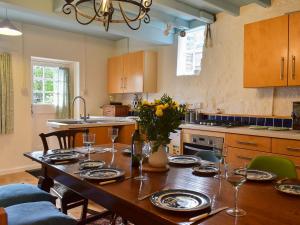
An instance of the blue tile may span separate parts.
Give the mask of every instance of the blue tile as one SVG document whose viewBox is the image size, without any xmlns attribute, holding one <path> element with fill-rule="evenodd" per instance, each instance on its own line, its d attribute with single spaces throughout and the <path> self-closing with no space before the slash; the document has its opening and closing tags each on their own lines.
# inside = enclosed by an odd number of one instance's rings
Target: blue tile
<svg viewBox="0 0 300 225">
<path fill-rule="evenodd" d="M 267 118 L 266 121 L 266 126 L 273 126 L 274 122 L 273 124 L 273 118 Z"/>
<path fill-rule="evenodd" d="M 250 125 L 256 125 L 257 119 L 258 118 L 252 117 L 250 117 Z"/>
<path fill-rule="evenodd" d="M 216 116 L 216 120 L 219 121 L 223 120 L 222 119 L 222 117 L 220 116 Z"/>
<path fill-rule="evenodd" d="M 228 116 L 228 121 L 234 121 L 234 117 L 230 116 Z"/>
<path fill-rule="evenodd" d="M 283 122 L 283 126 L 286 127 L 291 128 L 292 126 L 292 119 L 284 119 Z"/>
<path fill-rule="evenodd" d="M 227 121 L 228 120 L 228 116 L 222 116 L 222 121 Z"/>
<path fill-rule="evenodd" d="M 209 118 L 209 120 L 215 120 L 216 118 L 216 116 L 214 115 L 210 115 Z"/>
<path fill-rule="evenodd" d="M 282 119 L 280 119 L 276 118 L 278 119 L 274 119 L 274 126 L 277 127 L 282 127 Z"/>
<path fill-rule="evenodd" d="M 235 121 L 241 122 L 241 117 L 235 117 L 234 120 Z"/>
<path fill-rule="evenodd" d="M 265 124 L 265 118 L 257 118 L 257 125 L 262 126 L 266 125 Z"/>
<path fill-rule="evenodd" d="M 247 125 L 249 125 L 250 121 L 249 117 L 242 117 L 241 120 L 242 124 Z"/>
</svg>

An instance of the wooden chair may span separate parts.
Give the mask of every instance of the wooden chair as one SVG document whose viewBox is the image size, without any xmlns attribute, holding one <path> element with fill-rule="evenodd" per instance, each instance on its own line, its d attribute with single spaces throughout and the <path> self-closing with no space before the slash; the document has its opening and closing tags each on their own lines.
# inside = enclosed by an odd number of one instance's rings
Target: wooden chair
<svg viewBox="0 0 300 225">
<path fill-rule="evenodd" d="M 82 206 L 81 221 L 86 221 L 87 217 L 88 204 L 88 200 L 70 189 L 63 185 L 55 181 L 54 184 L 50 191 L 59 198 L 61 205 L 61 211 L 66 214 L 68 210 L 77 207 Z M 56 131 L 48 133 L 42 133 L 39 135 L 43 143 L 44 150 L 44 154 L 47 154 L 49 147 L 47 140 L 47 138 L 52 137 L 57 137 L 60 149 L 66 149 L 75 147 L 75 138 L 77 134 L 87 133 L 89 129 L 85 129 L 77 130 L 79 129 L 73 130 L 66 130 Z"/>
</svg>

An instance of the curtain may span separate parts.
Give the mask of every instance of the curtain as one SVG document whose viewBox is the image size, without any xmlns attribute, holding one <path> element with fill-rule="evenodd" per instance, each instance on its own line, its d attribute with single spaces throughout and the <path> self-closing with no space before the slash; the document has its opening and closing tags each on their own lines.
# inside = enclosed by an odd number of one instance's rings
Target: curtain
<svg viewBox="0 0 300 225">
<path fill-rule="evenodd" d="M 71 107 L 73 96 L 73 89 L 72 80 L 70 74 L 69 68 L 59 68 L 59 71 L 57 81 L 57 91 L 56 110 L 56 114 L 57 118 L 70 118 L 71 116 Z"/>
<path fill-rule="evenodd" d="M 10 54 L 6 53 L 0 53 L 0 134 L 8 134 L 13 133 L 14 127 L 14 105 L 13 86 L 12 69 L 11 62 L 11 58 Z"/>
</svg>

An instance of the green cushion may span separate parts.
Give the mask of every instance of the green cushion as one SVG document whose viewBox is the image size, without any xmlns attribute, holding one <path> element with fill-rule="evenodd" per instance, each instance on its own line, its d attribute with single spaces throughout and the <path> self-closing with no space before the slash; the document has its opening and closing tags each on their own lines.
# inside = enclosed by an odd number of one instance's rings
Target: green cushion
<svg viewBox="0 0 300 225">
<path fill-rule="evenodd" d="M 53 196 L 37 187 L 38 186 L 27 184 L 8 184 L 10 185 L 6 185 L 0 186 L 0 207 L 6 207 L 17 204 L 29 202 L 44 201 L 49 201 L 53 203 L 55 202 L 56 198 Z"/>
<path fill-rule="evenodd" d="M 275 173 L 278 177 L 283 178 L 291 178 L 289 179 L 297 178 L 297 173 L 296 168 L 294 164 L 291 160 L 281 157 L 275 156 L 259 156 L 255 158 L 254 158 L 249 165 L 248 169 L 255 169 L 267 171 Z"/>
<path fill-rule="evenodd" d="M 214 152 L 209 150 L 202 150 L 200 151 L 195 154 L 198 158 L 199 157 L 203 160 L 204 160 L 212 162 L 219 162 L 219 159 L 216 157 Z"/>
<path fill-rule="evenodd" d="M 52 203 L 48 202 L 34 202 L 30 203 L 26 203 L 15 205 L 5 208 L 8 218 L 8 225 L 76 225 L 77 221 L 66 215 L 60 212 Z"/>
</svg>

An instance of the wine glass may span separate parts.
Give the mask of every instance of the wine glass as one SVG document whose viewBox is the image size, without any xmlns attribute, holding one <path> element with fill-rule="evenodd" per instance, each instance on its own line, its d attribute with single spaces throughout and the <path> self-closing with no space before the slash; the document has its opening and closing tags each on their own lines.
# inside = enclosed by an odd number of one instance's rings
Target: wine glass
<svg viewBox="0 0 300 225">
<path fill-rule="evenodd" d="M 239 217 L 237 216 L 242 216 L 246 215 L 246 211 L 245 211 L 242 209 L 238 208 L 238 196 L 240 187 L 246 182 L 247 178 L 247 168 L 245 168 L 245 173 L 239 174 L 237 174 L 235 168 L 230 165 L 227 164 L 226 167 L 226 180 L 234 187 L 235 191 L 235 195 L 234 200 L 235 198 L 235 204 L 234 208 L 230 208 L 226 210 L 226 213 L 232 216 Z"/>
<path fill-rule="evenodd" d="M 224 174 L 223 176 L 221 170 L 221 165 L 224 161 L 224 156 L 222 151 L 223 150 L 218 147 L 219 146 L 214 145 L 213 147 L 213 151 L 218 161 L 218 174 L 214 176 L 214 178 L 219 179 L 224 178 Z"/>
<path fill-rule="evenodd" d="M 142 169 L 143 171 L 143 160 L 148 157 L 149 157 L 151 149 L 148 142 L 143 145 L 141 141 L 140 143 L 134 145 L 133 152 L 133 153 L 138 160 L 139 160 L 139 176 L 135 177 L 134 179 L 142 181 L 145 180 L 147 180 L 147 177 L 143 176 Z"/>
<path fill-rule="evenodd" d="M 112 147 L 111 152 L 117 152 L 115 149 L 115 140 L 118 136 L 118 133 L 119 129 L 117 128 L 112 128 L 114 127 L 108 129 L 108 136 L 111 138 L 112 142 Z"/>
<path fill-rule="evenodd" d="M 88 147 L 88 161 L 90 161 L 91 160 L 90 155 L 90 148 L 95 142 L 95 137 L 96 135 L 92 133 L 84 133 L 83 136 L 83 141 L 84 145 Z"/>
</svg>

